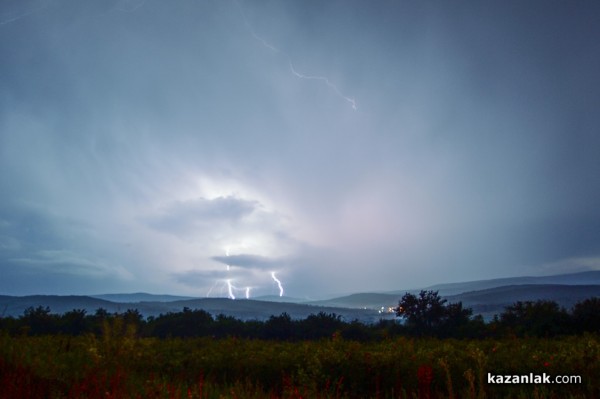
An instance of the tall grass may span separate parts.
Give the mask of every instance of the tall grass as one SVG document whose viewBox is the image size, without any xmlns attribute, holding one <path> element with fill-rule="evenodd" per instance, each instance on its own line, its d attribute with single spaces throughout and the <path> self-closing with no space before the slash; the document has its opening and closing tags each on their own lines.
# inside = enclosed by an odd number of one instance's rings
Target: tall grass
<svg viewBox="0 0 600 399">
<path fill-rule="evenodd" d="M 78 337 L 54 336 L 33 337 L 0 335 L 0 398 L 310 398 L 468 398 L 472 399 L 497 398 L 600 398 L 600 339 L 593 335 L 552 339 L 450 340 L 399 338 L 380 342 L 362 343 L 342 339 L 337 336 L 322 341 L 285 342 L 239 339 L 171 339 L 137 338 L 134 330 L 117 322 L 106 325 L 100 338 L 92 335 Z M 582 385 L 487 385 L 487 372 L 495 374 L 522 374 L 547 372 L 552 375 L 582 375 Z"/>
</svg>

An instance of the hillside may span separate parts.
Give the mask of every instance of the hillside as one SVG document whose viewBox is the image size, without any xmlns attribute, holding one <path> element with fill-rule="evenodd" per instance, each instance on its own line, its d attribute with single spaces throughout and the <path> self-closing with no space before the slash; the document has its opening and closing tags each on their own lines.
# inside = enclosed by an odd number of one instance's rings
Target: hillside
<svg viewBox="0 0 600 399">
<path fill-rule="evenodd" d="M 482 290 L 498 287 L 516 285 L 539 285 L 543 284 L 578 285 L 600 285 L 600 271 L 588 271 L 584 272 L 544 276 L 534 276 L 514 277 L 453 283 L 443 283 L 430 286 L 422 289 L 429 290 L 439 291 L 439 294 L 444 296 L 460 294 L 466 292 Z M 398 290 L 387 293 L 394 294 L 403 294 L 407 290 Z"/>
<path fill-rule="evenodd" d="M 313 301 L 307 303 L 313 305 L 325 306 L 344 307 L 366 309 L 379 309 L 382 307 L 387 308 L 390 306 L 396 306 L 402 295 L 393 294 L 371 293 L 359 293 L 327 300 Z"/>
<path fill-rule="evenodd" d="M 131 303 L 113 302 L 85 296 L 45 296 L 40 295 L 19 297 L 13 296 L 0 296 L 0 315 L 18 317 L 29 307 L 48 306 L 53 313 L 63 313 L 75 309 L 83 309 L 89 314 L 93 314 L 99 307 L 111 312 L 124 312 L 130 309 L 137 309 L 144 317 L 156 316 L 170 312 L 180 312 L 185 307 L 192 309 L 203 309 L 215 316 L 221 314 L 238 318 L 244 320 L 266 320 L 272 315 L 279 315 L 286 312 L 293 318 L 305 318 L 311 314 L 322 312 L 339 314 L 345 320 L 350 321 L 356 319 L 366 323 L 376 322 L 382 317 L 392 317 L 392 315 L 382 315 L 373 310 L 358 309 L 279 302 L 271 302 L 245 299 L 233 300 L 225 298 L 209 298 L 193 299 L 164 302 L 145 302 Z"/>
<path fill-rule="evenodd" d="M 175 301 L 193 299 L 193 297 L 186 296 L 166 295 L 161 295 L 145 293 L 119 293 L 115 294 L 110 294 L 90 295 L 90 297 L 101 299 L 113 302 L 127 303 L 146 302 L 171 302 Z"/>
<path fill-rule="evenodd" d="M 22 315 L 25 309 L 29 307 L 48 306 L 53 313 L 63 313 L 75 309 L 85 309 L 88 313 L 93 312 L 99 308 L 104 308 L 110 312 L 125 311 L 127 307 L 121 304 L 87 296 L 69 296 L 47 295 L 21 296 L 6 296 L 2 295 L 0 298 L 0 316 L 2 317 Z"/>
<path fill-rule="evenodd" d="M 250 299 L 204 298 L 195 298 L 172 295 L 157 295 L 145 293 L 119 294 L 107 294 L 88 296 L 60 296 L 56 295 L 12 296 L 0 296 L 0 317 L 9 316 L 19 317 L 27 307 L 48 306 L 53 313 L 62 313 L 75 309 L 85 309 L 89 315 L 101 307 L 109 312 L 124 312 L 130 309 L 137 309 L 145 316 L 155 316 L 169 312 L 179 312 L 185 307 L 192 309 L 203 309 L 214 315 L 223 314 L 245 320 L 254 319 L 261 320 L 286 312 L 293 318 L 302 318 L 320 312 L 335 313 L 347 320 L 357 319 L 366 322 L 373 322 L 382 317 L 389 318 L 394 317 L 393 310 L 406 292 L 418 293 L 419 290 L 399 290 L 394 292 L 380 293 L 357 293 L 324 300 L 310 301 L 288 297 L 268 296 Z M 600 271 L 587 272 L 537 277 L 518 277 L 434 285 L 423 289 L 437 291 L 450 302 L 462 301 L 464 306 L 473 308 L 474 314 L 481 314 L 487 319 L 502 312 L 505 307 L 519 301 L 551 300 L 568 309 L 577 302 L 595 296 L 600 296 Z"/>
<path fill-rule="evenodd" d="M 530 284 L 528 285 L 515 285 L 496 287 L 489 289 L 473 291 L 444 297 L 450 302 L 455 302 L 462 301 L 464 306 L 473 308 L 474 314 L 481 314 L 487 319 L 491 318 L 495 314 L 501 313 L 505 307 L 519 301 L 551 300 L 556 302 L 562 307 L 569 309 L 576 303 L 591 297 L 600 297 L 600 285 L 577 285 L 541 284 Z"/>
<path fill-rule="evenodd" d="M 495 314 L 501 313 L 505 307 L 519 301 L 551 300 L 557 302 L 560 306 L 570 309 L 576 302 L 595 296 L 600 296 L 600 285 L 534 284 L 520 284 L 503 286 L 480 290 L 475 290 L 453 295 L 440 295 L 450 302 L 462 302 L 467 307 L 473 308 L 474 314 L 482 314 L 486 319 L 490 319 Z M 386 309 L 397 306 L 401 297 L 406 291 L 401 294 L 387 294 L 367 293 L 355 294 L 327 300 L 310 302 L 312 304 L 317 304 L 323 306 L 330 306 L 377 310 L 382 307 Z"/>
</svg>

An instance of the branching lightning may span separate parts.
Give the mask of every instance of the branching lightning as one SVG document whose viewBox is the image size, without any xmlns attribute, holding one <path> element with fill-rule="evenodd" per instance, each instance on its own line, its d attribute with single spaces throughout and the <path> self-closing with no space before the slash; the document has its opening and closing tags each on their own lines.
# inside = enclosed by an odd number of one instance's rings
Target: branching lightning
<svg viewBox="0 0 600 399">
<path fill-rule="evenodd" d="M 358 110 L 356 100 L 343 94 L 336 85 L 331 82 L 326 76 L 312 76 L 303 74 L 297 71 L 290 56 L 285 52 L 272 45 L 256 33 L 246 16 L 240 3 L 236 1 L 245 24 L 254 39 L 261 43 L 265 47 L 274 52 L 282 55 L 287 59 L 292 75 L 300 79 L 307 80 L 313 80 L 320 81 L 324 83 L 333 90 L 335 94 L 350 104 L 353 110 Z"/>
<path fill-rule="evenodd" d="M 6 25 L 24 18 L 41 11 L 48 7 L 49 3 L 50 2 L 46 2 L 45 4 L 39 7 L 21 14 L 10 17 L 8 19 L 0 21 L 0 25 Z"/>
<path fill-rule="evenodd" d="M 292 74 L 301 79 L 312 80 L 317 80 L 322 81 L 328 86 L 333 89 L 336 94 L 348 102 L 349 102 L 353 110 L 357 110 L 357 105 L 355 100 L 351 98 L 344 96 L 339 90 L 327 77 L 317 76 L 312 76 L 304 75 L 296 71 L 290 59 L 289 64 Z"/>
<path fill-rule="evenodd" d="M 284 54 L 282 55 L 287 56 L 288 55 L 284 53 L 261 37 L 257 35 L 251 26 L 248 22 L 242 10 L 242 15 L 244 19 L 246 27 L 248 28 L 252 36 L 258 41 L 262 43 L 262 45 L 274 52 Z"/>
<path fill-rule="evenodd" d="M 214 288 L 216 287 L 219 282 L 218 279 L 208 291 L 206 295 L 206 297 L 209 297 Z"/>
<path fill-rule="evenodd" d="M 237 288 L 233 286 L 230 279 L 227 279 L 226 281 L 228 289 L 228 292 L 229 298 L 233 300 L 236 299 L 235 294 L 234 296 L 233 290 Z"/>
<path fill-rule="evenodd" d="M 234 294 L 233 293 L 233 289 L 235 288 L 231 283 L 231 279 L 227 279 L 226 282 L 228 289 L 228 294 L 229 298 L 233 300 L 236 299 Z M 226 248 L 226 257 L 229 257 L 229 248 Z M 228 273 L 230 270 L 230 265 L 228 264 L 226 265 Z"/>
<path fill-rule="evenodd" d="M 281 281 L 275 276 L 275 272 L 271 272 L 271 276 L 273 280 L 277 283 L 279 290 L 279 296 L 282 297 L 284 292 L 284 290 Z"/>
</svg>

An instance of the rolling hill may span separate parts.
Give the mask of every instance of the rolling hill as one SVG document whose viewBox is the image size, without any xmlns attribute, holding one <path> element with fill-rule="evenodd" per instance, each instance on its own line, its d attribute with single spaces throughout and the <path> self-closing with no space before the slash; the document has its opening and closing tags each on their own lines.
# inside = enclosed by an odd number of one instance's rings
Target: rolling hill
<svg viewBox="0 0 600 399">
<path fill-rule="evenodd" d="M 155 316 L 170 312 L 179 312 L 185 307 L 192 309 L 203 309 L 214 315 L 223 314 L 245 320 L 253 319 L 262 320 L 285 312 L 294 318 L 303 318 L 319 312 L 335 313 L 347 320 L 357 319 L 364 322 L 373 322 L 382 318 L 394 318 L 393 309 L 406 292 L 418 293 L 419 290 L 398 290 L 393 292 L 379 293 L 358 293 L 324 300 L 308 301 L 298 298 L 271 296 L 260 297 L 251 299 L 199 298 L 171 295 L 157 295 L 145 293 L 121 294 L 107 294 L 88 296 L 35 295 L 31 296 L 0 296 L 0 317 L 12 316 L 19 317 L 27 307 L 48 306 L 53 313 L 62 313 L 75 309 L 83 309 L 92 314 L 100 307 L 110 312 L 124 312 L 129 309 L 137 309 L 145 316 Z M 462 302 L 464 306 L 472 308 L 475 314 L 482 314 L 486 320 L 502 312 L 505 307 L 519 301 L 552 300 L 569 310 L 576 302 L 595 296 L 600 297 L 600 270 L 587 272 L 537 277 L 518 277 L 434 285 L 423 289 L 437 291 L 450 302 Z"/>
<path fill-rule="evenodd" d="M 90 295 L 91 297 L 105 300 L 113 302 L 129 303 L 144 302 L 171 302 L 175 301 L 193 299 L 193 297 L 186 296 L 166 295 L 161 295 L 145 293 L 119 293 L 115 294 L 110 294 Z"/>
<path fill-rule="evenodd" d="M 465 282 L 438 284 L 424 288 L 426 290 L 430 290 L 439 291 L 439 294 L 444 296 L 460 294 L 466 292 L 482 290 L 498 287 L 516 285 L 546 285 L 550 284 L 571 285 L 600 285 L 600 271 L 587 271 L 583 272 L 545 276 L 534 276 L 514 277 L 472 281 Z M 397 291 L 387 292 L 393 294 L 403 294 L 407 290 L 399 290 Z"/>
<path fill-rule="evenodd" d="M 397 306 L 402 295 L 377 293 L 359 293 L 327 300 L 313 301 L 307 303 L 313 305 L 325 306 L 344 307 L 366 309 L 379 309 L 382 307 L 386 308 L 390 306 Z"/>
<path fill-rule="evenodd" d="M 473 291 L 445 297 L 449 302 L 462 302 L 464 306 L 473 308 L 474 314 L 482 314 L 485 319 L 490 319 L 495 314 L 501 313 L 505 307 L 510 305 L 518 301 L 525 301 L 548 300 L 554 301 L 568 310 L 576 303 L 591 297 L 600 297 L 600 285 L 570 285 L 548 284 L 529 284 L 527 285 L 515 285 L 496 287 L 488 289 Z"/>
<path fill-rule="evenodd" d="M 378 311 L 371 310 L 302 304 L 283 302 L 273 302 L 241 299 L 233 300 L 225 298 L 208 298 L 192 299 L 164 302 L 114 302 L 86 296 L 70 296 L 39 295 L 35 296 L 0 296 L 0 316 L 5 317 L 9 316 L 18 317 L 29 307 L 49 307 L 52 313 L 63 313 L 75 309 L 83 309 L 89 314 L 93 314 L 98 308 L 102 308 L 112 313 L 117 312 L 123 313 L 129 309 L 136 309 L 145 317 L 181 311 L 186 307 L 192 309 L 202 309 L 214 315 L 222 314 L 235 317 L 242 320 L 265 320 L 272 316 L 286 312 L 293 318 L 305 318 L 311 314 L 316 314 L 320 312 L 334 313 L 349 321 L 356 319 L 366 323 L 376 322 L 383 317 L 390 318 L 394 315 L 381 315 Z"/>
</svg>

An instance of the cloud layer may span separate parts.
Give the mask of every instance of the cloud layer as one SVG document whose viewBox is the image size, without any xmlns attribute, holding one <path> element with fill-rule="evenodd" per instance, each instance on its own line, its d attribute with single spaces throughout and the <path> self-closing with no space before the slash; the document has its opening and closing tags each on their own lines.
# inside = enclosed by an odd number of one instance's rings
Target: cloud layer
<svg viewBox="0 0 600 399">
<path fill-rule="evenodd" d="M 101 2 L 33 1 L 5 2 L 0 6 L 0 213 L 0 291 L 7 294 L 142 291 L 224 296 L 223 281 L 259 295 L 278 293 L 269 272 L 275 271 L 290 295 L 312 297 L 325 293 L 412 288 L 441 282 L 597 268 L 600 255 L 600 135 L 600 115 L 595 109 L 600 100 L 599 6 L 510 1 L 494 4 L 437 5 L 390 1 L 371 4 L 356 1 L 300 2 L 114 0 Z"/>
</svg>

